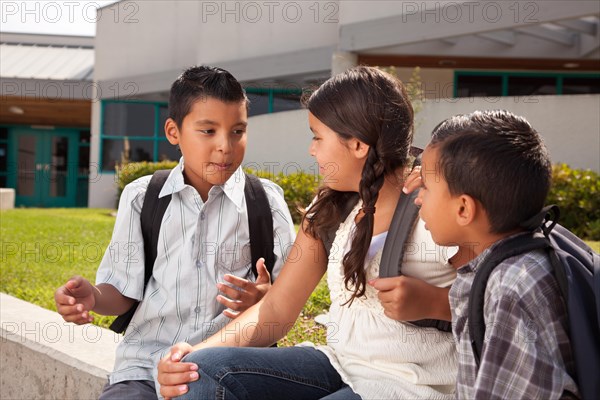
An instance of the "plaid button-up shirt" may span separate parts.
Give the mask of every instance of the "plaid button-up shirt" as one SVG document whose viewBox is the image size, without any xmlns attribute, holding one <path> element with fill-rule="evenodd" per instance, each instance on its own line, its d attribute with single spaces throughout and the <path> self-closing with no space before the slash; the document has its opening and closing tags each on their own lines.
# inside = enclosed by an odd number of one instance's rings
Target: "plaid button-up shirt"
<svg viewBox="0 0 600 400">
<path fill-rule="evenodd" d="M 457 346 L 459 364 L 456 397 L 462 399 L 556 399 L 569 394 L 578 394 L 577 387 L 571 376 L 574 366 L 566 329 L 568 325 L 566 309 L 553 273 L 553 268 L 544 250 L 538 250 L 506 259 L 494 269 L 489 279 L 485 293 L 484 316 L 487 331 L 478 370 L 471 345 L 468 323 L 468 301 L 474 277 L 480 264 L 500 242 L 487 249 L 475 259 L 458 270 L 457 278 L 450 291 L 450 304 L 452 313 L 453 331 Z"/>
</svg>

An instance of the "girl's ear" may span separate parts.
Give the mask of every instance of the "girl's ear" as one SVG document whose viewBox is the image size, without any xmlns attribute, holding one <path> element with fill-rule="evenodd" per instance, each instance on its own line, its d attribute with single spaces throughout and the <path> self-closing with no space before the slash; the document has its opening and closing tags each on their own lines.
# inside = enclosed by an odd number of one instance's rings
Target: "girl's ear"
<svg viewBox="0 0 600 400">
<path fill-rule="evenodd" d="M 175 145 L 179 144 L 179 139 L 180 133 L 178 128 L 177 125 L 173 119 L 169 118 L 168 118 L 165 123 L 165 127 L 164 128 L 166 137 L 171 144 Z"/>
<path fill-rule="evenodd" d="M 367 157 L 370 146 L 359 140 L 354 138 L 352 138 L 350 144 L 350 148 L 354 155 L 359 159 L 363 159 Z"/>
<path fill-rule="evenodd" d="M 479 203 L 472 197 L 468 195 L 464 194 L 456 198 L 457 204 L 456 220 L 459 226 L 467 226 L 474 222 L 478 212 L 480 212 L 479 207 Z"/>
</svg>

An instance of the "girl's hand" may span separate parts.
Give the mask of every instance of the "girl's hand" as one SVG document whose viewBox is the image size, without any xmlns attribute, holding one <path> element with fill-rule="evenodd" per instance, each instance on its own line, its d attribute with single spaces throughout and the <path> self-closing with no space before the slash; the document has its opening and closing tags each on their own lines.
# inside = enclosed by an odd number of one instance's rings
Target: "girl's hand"
<svg viewBox="0 0 600 400">
<path fill-rule="evenodd" d="M 264 259 L 260 258 L 256 264 L 258 275 L 255 282 L 232 275 L 227 274 L 223 278 L 234 287 L 219 282 L 216 287 L 224 294 L 217 296 L 217 301 L 229 308 L 222 313 L 231 318 L 235 318 L 244 311 L 260 301 L 271 287 L 271 280 L 270 275 L 264 263 Z"/>
<path fill-rule="evenodd" d="M 380 278 L 369 281 L 370 285 L 379 291 L 378 297 L 384 309 L 385 316 L 398 321 L 412 321 L 424 319 L 438 319 L 447 321 L 451 320 L 448 294 L 449 288 L 440 288 L 429 284 L 419 279 L 406 276 L 400 276 L 388 278 Z"/>
<path fill-rule="evenodd" d="M 406 178 L 404 182 L 403 192 L 408 194 L 421 187 L 422 186 L 421 173 L 421 166 L 416 166 Z"/>
<path fill-rule="evenodd" d="M 199 380 L 198 367 L 195 363 L 188 363 L 180 362 L 185 355 L 193 351 L 192 346 L 187 343 L 182 342 L 176 344 L 171 348 L 170 353 L 160 360 L 158 367 L 158 376 L 157 380 L 160 385 L 160 394 L 168 400 L 174 397 L 180 396 L 188 391 L 187 383 L 194 381 Z"/>
</svg>

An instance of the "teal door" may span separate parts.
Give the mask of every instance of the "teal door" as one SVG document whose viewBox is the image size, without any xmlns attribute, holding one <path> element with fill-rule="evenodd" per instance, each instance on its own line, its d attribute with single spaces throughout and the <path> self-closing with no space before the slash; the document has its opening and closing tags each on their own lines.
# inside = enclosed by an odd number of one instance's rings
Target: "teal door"
<svg viewBox="0 0 600 400">
<path fill-rule="evenodd" d="M 17 206 L 42 207 L 71 207 L 76 205 L 78 142 L 79 136 L 77 132 L 66 130 L 41 130 L 17 128 L 10 130 L 13 151 L 11 164 L 16 166 L 16 171 L 10 177 L 16 190 L 16 197 L 15 202 Z"/>
</svg>

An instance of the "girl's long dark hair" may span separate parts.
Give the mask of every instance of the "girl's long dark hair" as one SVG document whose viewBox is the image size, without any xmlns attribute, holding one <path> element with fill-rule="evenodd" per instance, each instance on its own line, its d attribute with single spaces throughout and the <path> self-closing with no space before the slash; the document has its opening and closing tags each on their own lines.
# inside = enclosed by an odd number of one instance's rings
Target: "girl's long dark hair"
<svg viewBox="0 0 600 400">
<path fill-rule="evenodd" d="M 363 207 L 374 207 L 386 174 L 391 174 L 407 164 L 413 133 L 413 109 L 404 87 L 398 79 L 375 68 L 360 66 L 351 69 L 328 80 L 311 95 L 305 103 L 309 111 L 319 120 L 339 135 L 343 141 L 354 137 L 370 147 L 362 173 L 358 194 L 363 203 Z M 345 287 L 353 292 L 352 299 L 363 296 L 366 289 L 366 276 L 364 264 L 373 234 L 374 218 L 373 213 L 365 213 L 364 217 L 357 223 L 350 250 L 343 258 L 344 278 Z M 307 220 L 307 233 L 314 237 L 321 237 L 320 233 L 336 229 L 339 225 L 343 208 L 357 194 L 350 192 L 339 192 L 326 187 L 321 187 L 318 192 L 317 199 L 305 216 Z"/>
</svg>

